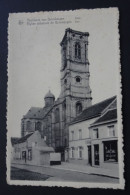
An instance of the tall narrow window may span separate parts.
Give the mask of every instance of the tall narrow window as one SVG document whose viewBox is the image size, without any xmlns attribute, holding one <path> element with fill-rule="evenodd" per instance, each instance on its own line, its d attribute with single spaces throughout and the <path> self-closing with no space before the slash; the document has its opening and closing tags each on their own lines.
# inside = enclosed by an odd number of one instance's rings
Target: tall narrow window
<svg viewBox="0 0 130 195">
<path fill-rule="evenodd" d="M 99 137 L 98 129 L 93 129 L 93 138 L 96 139 Z"/>
<path fill-rule="evenodd" d="M 82 111 L 82 105 L 79 101 L 77 104 L 76 102 L 76 116 L 80 114 Z"/>
<path fill-rule="evenodd" d="M 75 43 L 75 58 L 81 59 L 81 48 L 80 43 Z"/>
<path fill-rule="evenodd" d="M 32 160 L 32 149 L 29 149 L 28 152 L 28 160 Z"/>
<path fill-rule="evenodd" d="M 71 140 L 74 140 L 74 131 L 71 131 Z"/>
<path fill-rule="evenodd" d="M 72 147 L 71 150 L 71 157 L 74 158 L 74 147 Z"/>
<path fill-rule="evenodd" d="M 55 122 L 59 122 L 60 118 L 59 112 L 59 108 L 56 108 L 55 113 Z"/>
<path fill-rule="evenodd" d="M 79 139 L 82 139 L 82 131 L 83 130 L 79 129 Z"/>
<path fill-rule="evenodd" d="M 86 59 L 86 43 L 85 45 L 85 61 Z"/>
<path fill-rule="evenodd" d="M 27 121 L 27 131 L 30 131 L 31 129 L 31 122 L 29 121 Z"/>
<path fill-rule="evenodd" d="M 78 149 L 79 153 L 79 159 L 82 159 L 83 155 L 83 147 L 80 146 Z"/>
<path fill-rule="evenodd" d="M 115 136 L 115 132 L 114 125 L 110 126 L 108 126 L 109 133 L 109 137 L 114 137 Z"/>
<path fill-rule="evenodd" d="M 66 120 L 66 103 L 64 102 L 62 106 L 63 112 L 62 111 L 63 120 Z"/>
<path fill-rule="evenodd" d="M 36 125 L 35 131 L 36 130 L 41 131 L 41 122 L 37 122 Z"/>
</svg>

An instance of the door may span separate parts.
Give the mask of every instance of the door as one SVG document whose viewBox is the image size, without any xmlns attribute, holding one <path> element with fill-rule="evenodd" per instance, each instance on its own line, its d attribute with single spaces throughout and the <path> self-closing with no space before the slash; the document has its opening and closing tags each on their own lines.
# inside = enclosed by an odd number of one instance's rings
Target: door
<svg viewBox="0 0 130 195">
<path fill-rule="evenodd" d="M 94 146 L 94 159 L 95 165 L 99 165 L 99 145 L 97 144 L 95 145 Z"/>
<path fill-rule="evenodd" d="M 88 164 L 92 165 L 91 150 L 91 146 L 88 146 Z"/>
</svg>

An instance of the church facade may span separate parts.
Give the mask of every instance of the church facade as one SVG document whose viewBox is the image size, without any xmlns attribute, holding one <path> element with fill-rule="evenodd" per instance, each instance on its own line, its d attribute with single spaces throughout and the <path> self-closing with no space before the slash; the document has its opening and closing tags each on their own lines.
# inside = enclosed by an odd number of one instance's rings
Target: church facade
<svg viewBox="0 0 130 195">
<path fill-rule="evenodd" d="M 92 102 L 91 91 L 89 84 L 89 79 L 90 75 L 89 71 L 88 50 L 88 39 L 89 33 L 76 31 L 69 28 L 65 30 L 64 36 L 60 44 L 61 46 L 61 57 L 62 61 L 61 66 L 61 77 L 60 81 L 61 85 L 61 92 L 56 101 L 55 96 L 49 91 L 44 98 L 45 102 L 45 106 L 43 108 L 33 107 L 28 111 L 26 115 L 24 115 L 21 121 L 21 136 L 23 137 L 30 133 L 38 130 L 41 134 L 46 140 L 47 145 L 53 147 L 55 151 L 61 153 L 62 160 L 65 160 L 65 153 L 68 149 L 69 143 L 69 130 L 68 126 L 71 121 L 85 109 L 90 106 L 91 106 Z"/>
</svg>

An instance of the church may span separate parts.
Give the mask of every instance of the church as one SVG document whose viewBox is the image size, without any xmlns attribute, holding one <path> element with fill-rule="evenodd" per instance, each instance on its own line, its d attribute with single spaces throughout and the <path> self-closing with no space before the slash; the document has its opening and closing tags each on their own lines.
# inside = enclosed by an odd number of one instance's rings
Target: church
<svg viewBox="0 0 130 195">
<path fill-rule="evenodd" d="M 76 117 L 83 112 L 82 111 L 92 105 L 91 88 L 90 90 L 89 79 L 90 75 L 89 71 L 88 48 L 88 42 L 89 32 L 83 32 L 77 31 L 67 28 L 60 44 L 61 48 L 61 58 L 62 62 L 60 71 L 61 75 L 60 81 L 61 85 L 61 91 L 59 96 L 55 101 L 55 97 L 50 91 L 46 94 L 44 98 L 45 102 L 45 106 L 41 108 L 37 107 L 31 107 L 27 113 L 23 117 L 21 120 L 21 137 L 25 136 L 36 131 L 39 131 L 46 141 L 47 145 L 54 148 L 56 152 L 60 152 L 61 154 L 62 161 L 66 160 L 66 154 L 69 148 L 69 126 L 70 122 L 74 120 L 75 116 Z"/>
</svg>

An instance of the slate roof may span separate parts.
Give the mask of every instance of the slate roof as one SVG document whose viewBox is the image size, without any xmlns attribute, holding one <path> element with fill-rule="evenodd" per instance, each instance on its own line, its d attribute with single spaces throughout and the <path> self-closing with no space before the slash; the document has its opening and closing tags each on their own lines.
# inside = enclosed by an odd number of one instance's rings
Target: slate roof
<svg viewBox="0 0 130 195">
<path fill-rule="evenodd" d="M 17 142 L 20 138 L 15 137 L 11 137 L 11 141 L 12 145 L 16 144 Z"/>
<path fill-rule="evenodd" d="M 17 140 L 16 141 L 14 144 L 22 143 L 26 141 L 33 133 L 29 133 L 31 134 L 28 134 L 25 136 L 21 138 L 20 138 Z"/>
<path fill-rule="evenodd" d="M 93 105 L 89 107 L 84 110 L 83 111 L 80 115 L 75 118 L 70 124 L 70 125 L 73 124 L 77 123 L 78 122 L 90 119 L 95 117 L 100 116 L 104 109 L 106 109 L 116 98 L 116 96 L 114 96 L 110 98 L 98 103 Z"/>
<path fill-rule="evenodd" d="M 26 118 L 30 119 L 28 118 L 32 119 L 36 119 L 34 118 L 38 119 L 36 118 L 41 119 L 46 115 L 44 114 L 48 113 L 46 112 L 49 111 L 50 107 L 38 108 L 40 107 L 31 107 L 29 111 L 28 111 L 26 115 L 23 116 L 24 120 Z"/>
<path fill-rule="evenodd" d="M 96 125 L 96 124 L 108 121 L 112 120 L 117 119 L 117 109 L 111 109 L 113 110 L 108 110 L 105 114 L 95 121 L 91 126 Z"/>
</svg>

